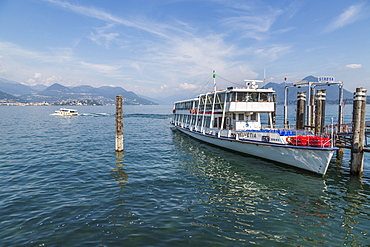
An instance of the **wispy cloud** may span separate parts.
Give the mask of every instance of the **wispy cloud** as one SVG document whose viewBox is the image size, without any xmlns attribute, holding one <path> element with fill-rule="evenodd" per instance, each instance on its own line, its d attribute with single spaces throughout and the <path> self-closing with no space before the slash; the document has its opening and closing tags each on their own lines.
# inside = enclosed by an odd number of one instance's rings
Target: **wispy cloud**
<svg viewBox="0 0 370 247">
<path fill-rule="evenodd" d="M 243 36 L 247 38 L 253 38 L 251 39 L 261 40 L 265 38 L 267 33 L 271 31 L 271 27 L 279 16 L 284 12 L 278 9 L 276 10 L 268 10 L 266 14 L 261 15 L 257 15 L 251 11 L 245 12 L 240 12 L 237 14 L 238 16 L 226 18 L 222 21 L 225 26 L 232 30 L 234 30 L 244 34 Z"/>
<path fill-rule="evenodd" d="M 184 84 L 180 84 L 180 88 L 185 90 L 194 89 L 198 88 L 199 86 L 192 84 L 186 83 L 182 83 Z"/>
<path fill-rule="evenodd" d="M 71 61 L 73 54 L 72 50 L 68 48 L 53 48 L 47 49 L 43 52 L 36 51 L 28 49 L 26 49 L 15 44 L 10 42 L 0 42 L 0 50 L 2 54 L 11 57 L 16 57 L 20 58 L 24 60 L 29 60 L 33 62 L 42 63 L 51 63 L 55 64 L 60 62 Z"/>
<path fill-rule="evenodd" d="M 81 15 L 101 20 L 109 24 L 117 24 L 138 29 L 161 37 L 166 38 L 171 38 L 167 34 L 166 30 L 171 29 L 169 30 L 175 31 L 181 33 L 186 33 L 185 28 L 175 28 L 174 26 L 168 25 L 161 23 L 154 23 L 150 21 L 146 21 L 137 19 L 126 19 L 113 15 L 110 13 L 103 10 L 92 7 L 88 7 L 80 5 L 72 4 L 64 1 L 52 0 L 45 0 L 60 7 L 64 8 Z"/>
<path fill-rule="evenodd" d="M 107 48 L 114 42 L 126 44 L 122 35 L 127 35 L 125 27 L 136 29 L 160 38 L 160 42 L 150 39 L 141 39 L 135 43 L 120 49 L 135 50 L 135 58 L 127 57 L 121 62 L 137 72 L 147 81 L 154 81 L 161 77 L 174 82 L 182 80 L 181 76 L 198 78 L 206 72 L 216 69 L 234 77 L 241 72 L 248 77 L 256 76 L 255 72 L 251 71 L 250 67 L 237 60 L 244 52 L 251 56 L 262 56 L 274 60 L 288 51 L 288 47 L 276 46 L 260 49 L 255 53 L 239 49 L 235 43 L 231 45 L 225 41 L 225 33 L 212 34 L 211 30 L 206 34 L 188 23 L 177 20 L 167 24 L 143 19 L 138 17 L 132 18 L 128 16 L 122 17 L 116 16 L 104 10 L 93 7 L 88 7 L 58 0 L 45 0 L 55 5 L 78 14 L 105 21 L 104 27 L 94 28 L 91 32 L 89 38 L 94 42 Z M 222 20 L 223 25 L 229 29 L 239 31 L 232 39 L 238 39 L 246 35 L 250 38 L 259 40 L 264 38 L 277 18 L 283 11 L 279 9 L 268 8 L 263 15 L 256 15 L 252 5 L 219 2 L 237 17 L 229 17 Z M 117 68 L 99 64 L 85 60 L 81 65 L 107 75 L 124 71 Z M 125 73 L 133 73 L 126 69 Z M 136 47 L 140 41 L 139 49 Z M 263 7 L 259 5 L 257 9 Z"/>
<path fill-rule="evenodd" d="M 345 66 L 346 68 L 351 69 L 355 69 L 362 68 L 362 65 L 360 64 L 349 64 Z"/>
<path fill-rule="evenodd" d="M 91 32 L 90 36 L 89 38 L 94 42 L 100 45 L 107 47 L 119 37 L 119 33 L 117 32 L 111 32 L 110 29 L 111 29 L 113 25 L 111 24 L 108 25 L 104 27 L 96 28 L 96 32 Z"/>
<path fill-rule="evenodd" d="M 271 46 L 263 48 L 260 48 L 255 50 L 255 54 L 261 57 L 266 58 L 271 61 L 275 61 L 276 60 L 282 56 L 290 52 L 291 48 L 290 46 L 284 45 L 271 45 Z"/>
<path fill-rule="evenodd" d="M 362 18 L 362 11 L 364 4 L 359 4 L 357 5 L 352 5 L 345 9 L 343 13 L 342 13 L 331 22 L 325 30 L 325 32 L 330 32 L 341 28 L 345 26 L 355 22 Z"/>
<path fill-rule="evenodd" d="M 122 67 L 120 66 L 115 66 L 103 64 L 96 64 L 85 62 L 80 62 L 81 65 L 86 68 L 97 71 L 100 73 L 111 75 L 116 74 L 119 70 Z"/>
</svg>

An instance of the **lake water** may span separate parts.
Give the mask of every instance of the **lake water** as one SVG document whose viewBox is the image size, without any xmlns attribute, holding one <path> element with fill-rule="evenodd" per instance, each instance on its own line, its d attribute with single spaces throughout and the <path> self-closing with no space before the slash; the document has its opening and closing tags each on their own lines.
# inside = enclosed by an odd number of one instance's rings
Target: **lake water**
<svg viewBox="0 0 370 247">
<path fill-rule="evenodd" d="M 1 221 L 0 246 L 251 246 L 361 246 L 370 245 L 370 158 L 366 153 L 363 177 L 353 177 L 349 175 L 349 164 L 350 154 L 347 149 L 342 159 L 333 158 L 326 176 L 318 177 L 268 161 L 228 151 L 202 143 L 169 129 L 171 106 L 124 106 L 124 155 L 117 155 L 115 151 L 115 106 L 76 107 L 82 115 L 75 117 L 60 117 L 51 115 L 58 107 L 35 107 L 5 106 L 0 108 L 0 215 Z M 328 105 L 327 114 L 336 117 L 336 107 Z M 346 123 L 351 120 L 351 105 L 346 110 Z"/>
</svg>

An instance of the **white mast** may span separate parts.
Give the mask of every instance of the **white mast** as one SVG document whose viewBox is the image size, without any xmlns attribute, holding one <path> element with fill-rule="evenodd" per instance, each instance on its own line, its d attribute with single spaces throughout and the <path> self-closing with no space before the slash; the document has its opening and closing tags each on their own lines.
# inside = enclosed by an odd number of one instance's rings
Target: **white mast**
<svg viewBox="0 0 370 247">
<path fill-rule="evenodd" d="M 209 128 L 213 128 L 214 124 L 214 111 L 216 96 L 216 79 L 215 79 L 216 77 L 215 70 L 213 70 L 213 77 L 214 89 L 213 87 L 214 93 L 213 97 L 212 112 L 211 119 Z"/>
</svg>

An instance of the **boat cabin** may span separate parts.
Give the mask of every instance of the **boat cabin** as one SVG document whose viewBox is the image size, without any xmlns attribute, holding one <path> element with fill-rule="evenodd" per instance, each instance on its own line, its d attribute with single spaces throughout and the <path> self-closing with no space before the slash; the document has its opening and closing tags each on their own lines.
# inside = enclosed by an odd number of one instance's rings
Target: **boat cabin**
<svg viewBox="0 0 370 247">
<path fill-rule="evenodd" d="M 202 131 L 206 128 L 225 130 L 233 130 L 237 131 L 248 130 L 257 130 L 261 129 L 261 120 L 260 113 L 268 113 L 268 124 L 272 127 L 274 121 L 275 105 L 273 94 L 273 89 L 258 89 L 257 86 L 251 87 L 237 88 L 230 87 L 225 90 L 215 91 L 200 95 L 198 98 L 182 101 L 175 102 L 173 111 L 174 115 L 173 123 L 181 125 L 186 128 L 194 128 L 198 131 Z"/>
</svg>

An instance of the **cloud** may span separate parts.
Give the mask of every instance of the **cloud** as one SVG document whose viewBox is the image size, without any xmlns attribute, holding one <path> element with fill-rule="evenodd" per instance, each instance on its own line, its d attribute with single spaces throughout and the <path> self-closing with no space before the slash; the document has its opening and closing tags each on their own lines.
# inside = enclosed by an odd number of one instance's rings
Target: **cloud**
<svg viewBox="0 0 370 247">
<path fill-rule="evenodd" d="M 113 42 L 117 40 L 117 37 L 119 37 L 119 33 L 115 32 L 109 32 L 109 28 L 110 29 L 115 25 L 108 25 L 104 27 L 96 28 L 96 32 L 91 32 L 90 36 L 89 38 L 94 42 L 100 45 L 104 45 L 105 47 L 109 47 L 109 45 Z"/>
<path fill-rule="evenodd" d="M 194 89 L 198 88 L 198 86 L 193 84 L 185 83 L 181 84 L 180 83 L 180 88 L 185 90 Z"/>
<path fill-rule="evenodd" d="M 360 64 L 349 64 L 345 66 L 346 68 L 351 69 L 355 69 L 362 68 L 362 65 Z"/>
<path fill-rule="evenodd" d="M 41 73 L 35 73 L 34 77 L 26 80 L 27 84 L 32 85 L 42 84 L 45 85 L 49 86 L 55 83 L 62 83 L 63 80 L 62 77 L 53 75 L 48 77 L 45 77 L 41 76 Z M 66 84 L 64 83 L 63 83 L 64 85 Z"/>
<path fill-rule="evenodd" d="M 102 64 L 97 64 L 85 62 L 80 62 L 80 64 L 86 68 L 93 70 L 95 70 L 101 73 L 107 74 L 111 75 L 117 72 L 121 67 L 122 66 L 114 66 Z"/>
<path fill-rule="evenodd" d="M 113 15 L 103 10 L 98 9 L 93 7 L 88 7 L 79 5 L 75 5 L 67 2 L 55 0 L 45 0 L 60 7 L 64 8 L 81 15 L 86 16 L 104 21 L 109 24 L 107 25 L 117 24 L 138 29 L 158 36 L 164 38 L 170 38 L 167 33 L 167 29 L 181 33 L 185 33 L 189 34 L 191 33 L 186 32 L 183 25 L 177 29 L 173 26 L 160 23 L 155 23 L 152 21 L 145 21 L 137 19 L 131 19 L 133 20 L 125 19 L 121 18 Z M 112 34 L 108 34 L 109 38 L 113 38 L 110 36 L 117 36 L 113 32 Z"/>
<path fill-rule="evenodd" d="M 245 33 L 244 37 L 253 39 L 260 40 L 264 39 L 266 34 L 270 31 L 271 27 L 276 20 L 284 11 L 278 10 L 268 10 L 266 14 L 262 15 L 257 15 L 251 11 L 245 11 L 247 12 L 240 11 L 239 16 L 224 18 L 222 22 L 227 27 L 231 30 L 239 31 L 237 32 L 241 33 Z"/>
<path fill-rule="evenodd" d="M 363 5 L 364 4 L 360 4 L 358 5 L 354 5 L 350 6 L 342 13 L 329 24 L 325 31 L 330 32 L 338 29 L 355 22 L 362 18 L 361 12 Z"/>
<path fill-rule="evenodd" d="M 56 64 L 60 62 L 65 62 L 68 61 L 69 63 L 72 57 L 72 51 L 68 48 L 56 48 L 45 50 L 42 52 L 35 51 L 28 49 L 23 48 L 13 43 L 7 42 L 0 42 L 0 52 L 1 52 L 8 57 L 19 58 L 24 62 L 27 62 L 24 60 L 29 60 L 34 64 L 35 62 L 40 63 L 45 63 L 45 64 L 49 63 Z"/>
<path fill-rule="evenodd" d="M 290 52 L 291 47 L 290 46 L 278 45 L 272 45 L 269 47 L 256 49 L 255 52 L 255 54 L 261 57 L 269 59 L 270 61 L 274 61 L 281 57 L 281 56 L 286 54 Z"/>
</svg>

